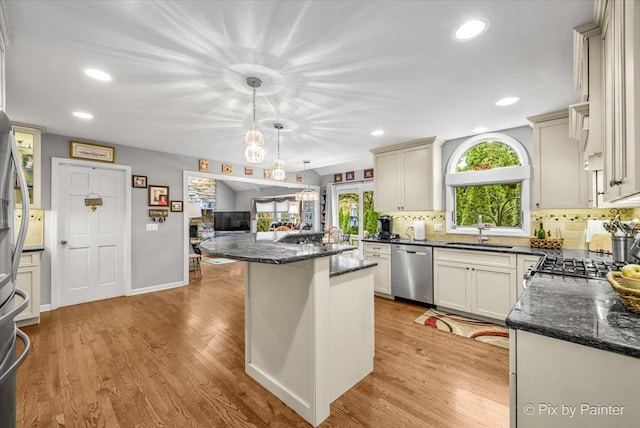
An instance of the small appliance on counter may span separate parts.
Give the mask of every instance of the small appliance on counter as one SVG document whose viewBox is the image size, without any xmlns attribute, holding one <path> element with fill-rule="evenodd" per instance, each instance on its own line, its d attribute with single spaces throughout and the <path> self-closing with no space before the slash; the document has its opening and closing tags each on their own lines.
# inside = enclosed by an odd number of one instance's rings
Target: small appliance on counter
<svg viewBox="0 0 640 428">
<path fill-rule="evenodd" d="M 378 239 L 395 239 L 393 233 L 393 216 L 383 215 L 378 217 Z"/>
</svg>

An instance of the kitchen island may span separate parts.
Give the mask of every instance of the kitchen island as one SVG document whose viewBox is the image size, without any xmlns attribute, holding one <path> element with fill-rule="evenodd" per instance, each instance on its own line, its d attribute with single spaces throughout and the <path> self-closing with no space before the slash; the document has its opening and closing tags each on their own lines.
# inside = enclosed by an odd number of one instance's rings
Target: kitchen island
<svg viewBox="0 0 640 428">
<path fill-rule="evenodd" d="M 606 280 L 562 277 L 546 274 L 535 274 L 529 285 L 507 318 L 506 323 L 510 328 L 511 426 L 524 427 L 623 427 L 636 426 L 640 418 L 640 396 L 637 391 L 640 380 L 640 314 L 629 312 Z"/>
<path fill-rule="evenodd" d="M 332 402 L 373 371 L 374 343 L 373 280 L 374 263 L 339 257 L 340 253 L 354 247 L 337 245 L 294 244 L 274 241 L 274 236 L 246 234 L 218 238 L 201 243 L 200 248 L 205 253 L 247 262 L 245 285 L 245 369 L 246 373 L 283 401 L 312 425 L 317 426 L 329 416 Z M 308 242 L 306 234 L 299 234 L 302 242 Z"/>
</svg>

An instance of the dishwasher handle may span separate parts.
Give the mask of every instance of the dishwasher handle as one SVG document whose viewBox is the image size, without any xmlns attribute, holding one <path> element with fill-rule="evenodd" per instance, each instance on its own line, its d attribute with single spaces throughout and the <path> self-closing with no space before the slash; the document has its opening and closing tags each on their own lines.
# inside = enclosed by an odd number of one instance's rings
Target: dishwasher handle
<svg viewBox="0 0 640 428">
<path fill-rule="evenodd" d="M 416 251 L 412 250 L 396 249 L 397 254 L 398 253 L 413 254 L 423 256 L 428 256 L 428 254 L 424 252 Z"/>
</svg>

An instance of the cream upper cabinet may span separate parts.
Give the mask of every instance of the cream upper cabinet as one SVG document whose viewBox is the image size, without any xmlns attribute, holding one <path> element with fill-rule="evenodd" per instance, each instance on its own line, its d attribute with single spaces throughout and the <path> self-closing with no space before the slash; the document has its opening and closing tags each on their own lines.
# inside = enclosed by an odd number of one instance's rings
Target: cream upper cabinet
<svg viewBox="0 0 640 428">
<path fill-rule="evenodd" d="M 569 138 L 569 129 L 568 110 L 556 112 L 528 118 L 530 124 L 533 128 L 534 158 L 534 208 L 588 208 L 589 190 L 588 174 L 584 169 L 584 157 L 580 141 Z"/>
<path fill-rule="evenodd" d="M 429 211 L 442 209 L 442 180 L 441 149 L 443 141 L 435 137 L 372 150 L 374 156 L 375 172 L 374 185 L 375 183 L 374 203 L 376 211 Z"/>
<path fill-rule="evenodd" d="M 597 18 L 602 30 L 602 72 L 603 128 L 604 200 L 608 203 L 640 192 L 640 174 L 637 170 L 640 163 L 640 149 L 637 142 L 640 138 L 640 62 L 640 2 L 626 0 L 624 1 L 598 1 L 601 7 L 597 8 Z"/>
<path fill-rule="evenodd" d="M 364 259 L 378 264 L 374 268 L 374 291 L 386 297 L 391 297 L 391 244 L 384 244 L 365 242 L 364 245 Z"/>
<path fill-rule="evenodd" d="M 44 132 L 44 128 L 36 127 L 13 123 L 13 129 L 20 161 L 27 185 L 31 208 L 41 208 L 41 136 Z M 20 204 L 22 199 L 22 195 L 19 189 L 16 189 L 16 204 Z"/>
<path fill-rule="evenodd" d="M 434 301 L 437 306 L 466 312 L 498 320 L 504 321 L 506 317 L 518 298 L 517 283 L 516 255 L 478 251 L 434 249 Z"/>
</svg>

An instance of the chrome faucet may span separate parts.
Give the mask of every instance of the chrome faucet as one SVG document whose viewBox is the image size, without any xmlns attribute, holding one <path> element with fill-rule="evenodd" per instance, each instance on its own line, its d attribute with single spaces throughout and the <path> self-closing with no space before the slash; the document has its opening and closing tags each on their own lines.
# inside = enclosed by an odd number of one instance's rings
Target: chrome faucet
<svg viewBox="0 0 640 428">
<path fill-rule="evenodd" d="M 485 230 L 489 230 L 489 228 L 484 225 L 482 221 L 482 216 L 480 213 L 477 218 L 477 227 L 479 232 L 478 239 L 478 243 L 481 244 L 489 240 L 489 238 L 482 235 L 484 229 Z"/>
</svg>

